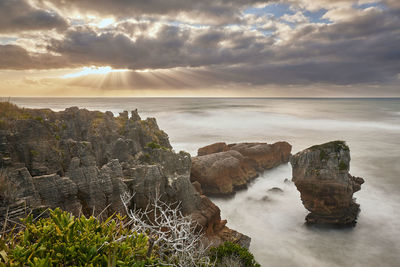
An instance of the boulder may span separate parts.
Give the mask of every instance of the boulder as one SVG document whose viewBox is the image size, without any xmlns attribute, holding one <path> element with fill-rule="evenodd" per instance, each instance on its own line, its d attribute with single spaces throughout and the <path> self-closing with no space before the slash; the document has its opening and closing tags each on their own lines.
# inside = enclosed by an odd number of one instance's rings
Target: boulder
<svg viewBox="0 0 400 267">
<path fill-rule="evenodd" d="M 246 187 L 247 184 L 250 179 L 257 177 L 257 173 L 255 169 L 243 155 L 236 151 L 228 151 L 226 152 L 222 152 L 201 156 L 195 157 L 192 159 L 191 180 L 199 182 L 201 185 L 203 192 L 209 195 L 228 195 L 233 193 L 238 189 Z"/>
<path fill-rule="evenodd" d="M 268 189 L 268 192 L 277 193 L 283 193 L 284 192 L 281 188 L 277 187 L 275 187 Z"/>
<path fill-rule="evenodd" d="M 229 145 L 230 149 L 240 152 L 244 156 L 249 159 L 250 159 L 254 167 L 260 172 L 279 166 L 280 164 L 287 163 L 291 155 L 291 145 L 286 142 L 277 142 L 273 144 L 261 143 L 245 143 L 233 144 Z"/>
<path fill-rule="evenodd" d="M 278 142 L 273 144 L 261 143 L 245 143 L 233 144 L 217 143 L 198 149 L 198 156 L 192 158 L 191 181 L 196 181 L 200 183 L 204 194 L 211 195 L 221 196 L 234 194 L 238 189 L 246 188 L 248 183 L 253 179 L 258 176 L 260 172 L 267 170 L 289 161 L 291 149 L 291 145 L 286 142 Z"/>
<path fill-rule="evenodd" d="M 229 146 L 226 143 L 222 142 L 218 142 L 198 149 L 198 156 L 202 156 L 215 153 L 222 152 L 230 150 Z"/>
<path fill-rule="evenodd" d="M 333 141 L 320 145 L 313 146 L 294 155 L 291 159 L 293 179 L 292 179 L 301 195 L 301 199 L 306 209 L 310 211 L 306 218 L 307 223 L 346 225 L 355 223 L 359 210 L 359 206 L 353 198 L 353 193 L 361 189 L 361 186 L 364 182 L 363 178 L 355 177 L 349 174 L 350 164 L 350 150 L 344 141 Z"/>
</svg>

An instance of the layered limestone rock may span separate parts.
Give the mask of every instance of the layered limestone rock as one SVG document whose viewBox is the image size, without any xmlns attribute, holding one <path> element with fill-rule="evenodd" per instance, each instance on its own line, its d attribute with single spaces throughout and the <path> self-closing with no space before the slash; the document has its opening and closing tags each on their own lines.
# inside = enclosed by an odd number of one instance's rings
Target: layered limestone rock
<svg viewBox="0 0 400 267">
<path fill-rule="evenodd" d="M 365 183 L 362 178 L 349 175 L 350 163 L 350 151 L 348 146 L 342 141 L 335 141 L 311 147 L 292 156 L 291 160 L 293 176 L 292 180 L 301 194 L 301 199 L 306 209 L 310 211 L 306 218 L 307 223 L 330 224 L 334 224 L 343 225 L 355 223 L 359 210 L 359 206 L 353 198 L 353 193 L 361 189 L 361 184 Z"/>
<path fill-rule="evenodd" d="M 198 156 L 192 158 L 191 181 L 196 181 L 200 183 L 204 193 L 210 195 L 229 195 L 235 193 L 236 190 L 246 187 L 249 181 L 257 177 L 260 172 L 267 170 L 289 161 L 291 150 L 291 145 L 286 142 L 278 142 L 273 144 L 261 143 L 243 143 L 235 144 L 217 143 L 198 149 Z"/>
<path fill-rule="evenodd" d="M 53 208 L 58 207 L 76 214 L 109 216 L 115 212 L 125 213 L 120 197 L 124 192 L 135 193 L 130 207 L 145 208 L 157 194 L 165 202 L 181 202 L 183 214 L 192 216 L 201 226 L 207 237 L 217 245 L 224 241 L 230 241 L 249 246 L 250 241 L 248 237 L 226 227 L 226 221 L 220 219 L 220 210 L 206 197 L 200 194 L 201 188 L 193 186 L 190 179 L 191 156 L 184 152 L 176 153 L 172 150 L 166 133 L 159 129 L 154 118 L 142 120 L 135 109 L 129 117 L 128 112 L 122 112 L 117 118 L 110 112 L 105 113 L 72 107 L 60 112 L 54 112 L 50 110 L 25 109 L 19 108 L 9 103 L 0 103 L 0 166 L 2 166 L 0 192 L 0 211 L 4 211 L 14 221 L 31 211 L 36 211 L 48 207 Z M 12 195 L 6 193 L 9 188 L 13 189 Z M 2 214 L 0 225 L 5 221 Z"/>
</svg>

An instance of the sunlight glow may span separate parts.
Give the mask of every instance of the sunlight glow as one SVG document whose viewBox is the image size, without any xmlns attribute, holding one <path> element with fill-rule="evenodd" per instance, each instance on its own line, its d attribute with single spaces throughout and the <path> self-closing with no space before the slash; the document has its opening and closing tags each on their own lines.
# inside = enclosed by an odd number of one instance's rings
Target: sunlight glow
<svg viewBox="0 0 400 267">
<path fill-rule="evenodd" d="M 64 75 L 60 78 L 68 79 L 66 78 L 74 78 L 88 75 L 95 74 L 107 74 L 115 72 L 123 72 L 130 71 L 127 69 L 113 69 L 109 66 L 101 67 L 90 66 L 92 67 L 84 67 L 81 71 Z"/>
<path fill-rule="evenodd" d="M 135 72 L 141 73 L 142 72 L 147 73 L 145 72 L 149 72 L 152 70 L 148 69 L 143 69 L 139 70 L 135 70 Z"/>
<path fill-rule="evenodd" d="M 105 18 L 107 19 L 103 19 L 96 25 L 100 28 L 105 28 L 115 23 L 115 19 L 111 18 Z"/>
</svg>

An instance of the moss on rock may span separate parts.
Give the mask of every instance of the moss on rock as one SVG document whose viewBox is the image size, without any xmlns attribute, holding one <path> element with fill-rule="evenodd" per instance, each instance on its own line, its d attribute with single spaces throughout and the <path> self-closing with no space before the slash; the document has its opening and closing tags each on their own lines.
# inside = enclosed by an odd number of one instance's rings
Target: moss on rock
<svg viewBox="0 0 400 267">
<path fill-rule="evenodd" d="M 329 142 L 319 145 L 315 145 L 307 149 L 314 150 L 318 150 L 322 151 L 327 150 L 333 150 L 338 153 L 341 150 L 349 151 L 349 147 L 347 145 L 345 141 L 337 140 L 338 141 L 333 141 Z M 322 153 L 322 157 L 323 157 L 327 154 L 324 153 L 326 152 Z M 321 153 L 320 156 L 321 158 Z"/>
</svg>

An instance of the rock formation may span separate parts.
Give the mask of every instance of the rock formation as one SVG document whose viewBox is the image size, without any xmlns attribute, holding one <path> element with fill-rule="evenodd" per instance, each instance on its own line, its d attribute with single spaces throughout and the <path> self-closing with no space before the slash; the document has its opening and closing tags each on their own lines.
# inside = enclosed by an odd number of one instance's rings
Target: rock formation
<svg viewBox="0 0 400 267">
<path fill-rule="evenodd" d="M 288 163 L 292 146 L 286 142 L 278 142 L 273 144 L 261 143 L 243 143 L 235 144 L 217 143 L 198 149 L 198 156 L 192 158 L 191 181 L 196 181 L 200 183 L 204 193 L 208 195 L 229 195 L 235 193 L 237 189 L 245 188 L 250 180 L 258 176 L 260 172 L 277 166 L 283 163 Z"/>
<path fill-rule="evenodd" d="M 116 212 L 125 212 L 119 196 L 125 192 L 135 193 L 131 205 L 143 209 L 158 193 L 163 201 L 181 202 L 183 214 L 192 216 L 201 226 L 207 237 L 216 244 L 229 240 L 249 247 L 250 238 L 226 227 L 226 221 L 220 219 L 220 209 L 201 193 L 201 187 L 197 184 L 193 186 L 190 179 L 191 156 L 184 152 L 175 153 L 170 145 L 167 134 L 159 129 L 154 118 L 142 120 L 135 109 L 130 115 L 125 110 L 117 118 L 110 112 L 90 111 L 73 107 L 60 112 L 54 112 L 48 109 L 23 109 L 9 103 L 0 103 L 0 167 L 2 168 L 0 190 L 0 227 L 6 216 L 13 221 L 30 211 L 36 212 L 47 207 L 53 208 L 60 207 L 75 214 L 108 216 Z"/>
<path fill-rule="evenodd" d="M 293 175 L 292 180 L 301 194 L 301 199 L 306 209 L 310 211 L 306 218 L 307 223 L 330 224 L 344 225 L 355 223 L 359 210 L 359 206 L 353 198 L 353 193 L 361 189 L 361 185 L 365 181 L 361 178 L 349 175 L 350 161 L 350 151 L 348 146 L 342 141 L 334 141 L 311 147 L 292 156 L 291 160 Z"/>
</svg>

